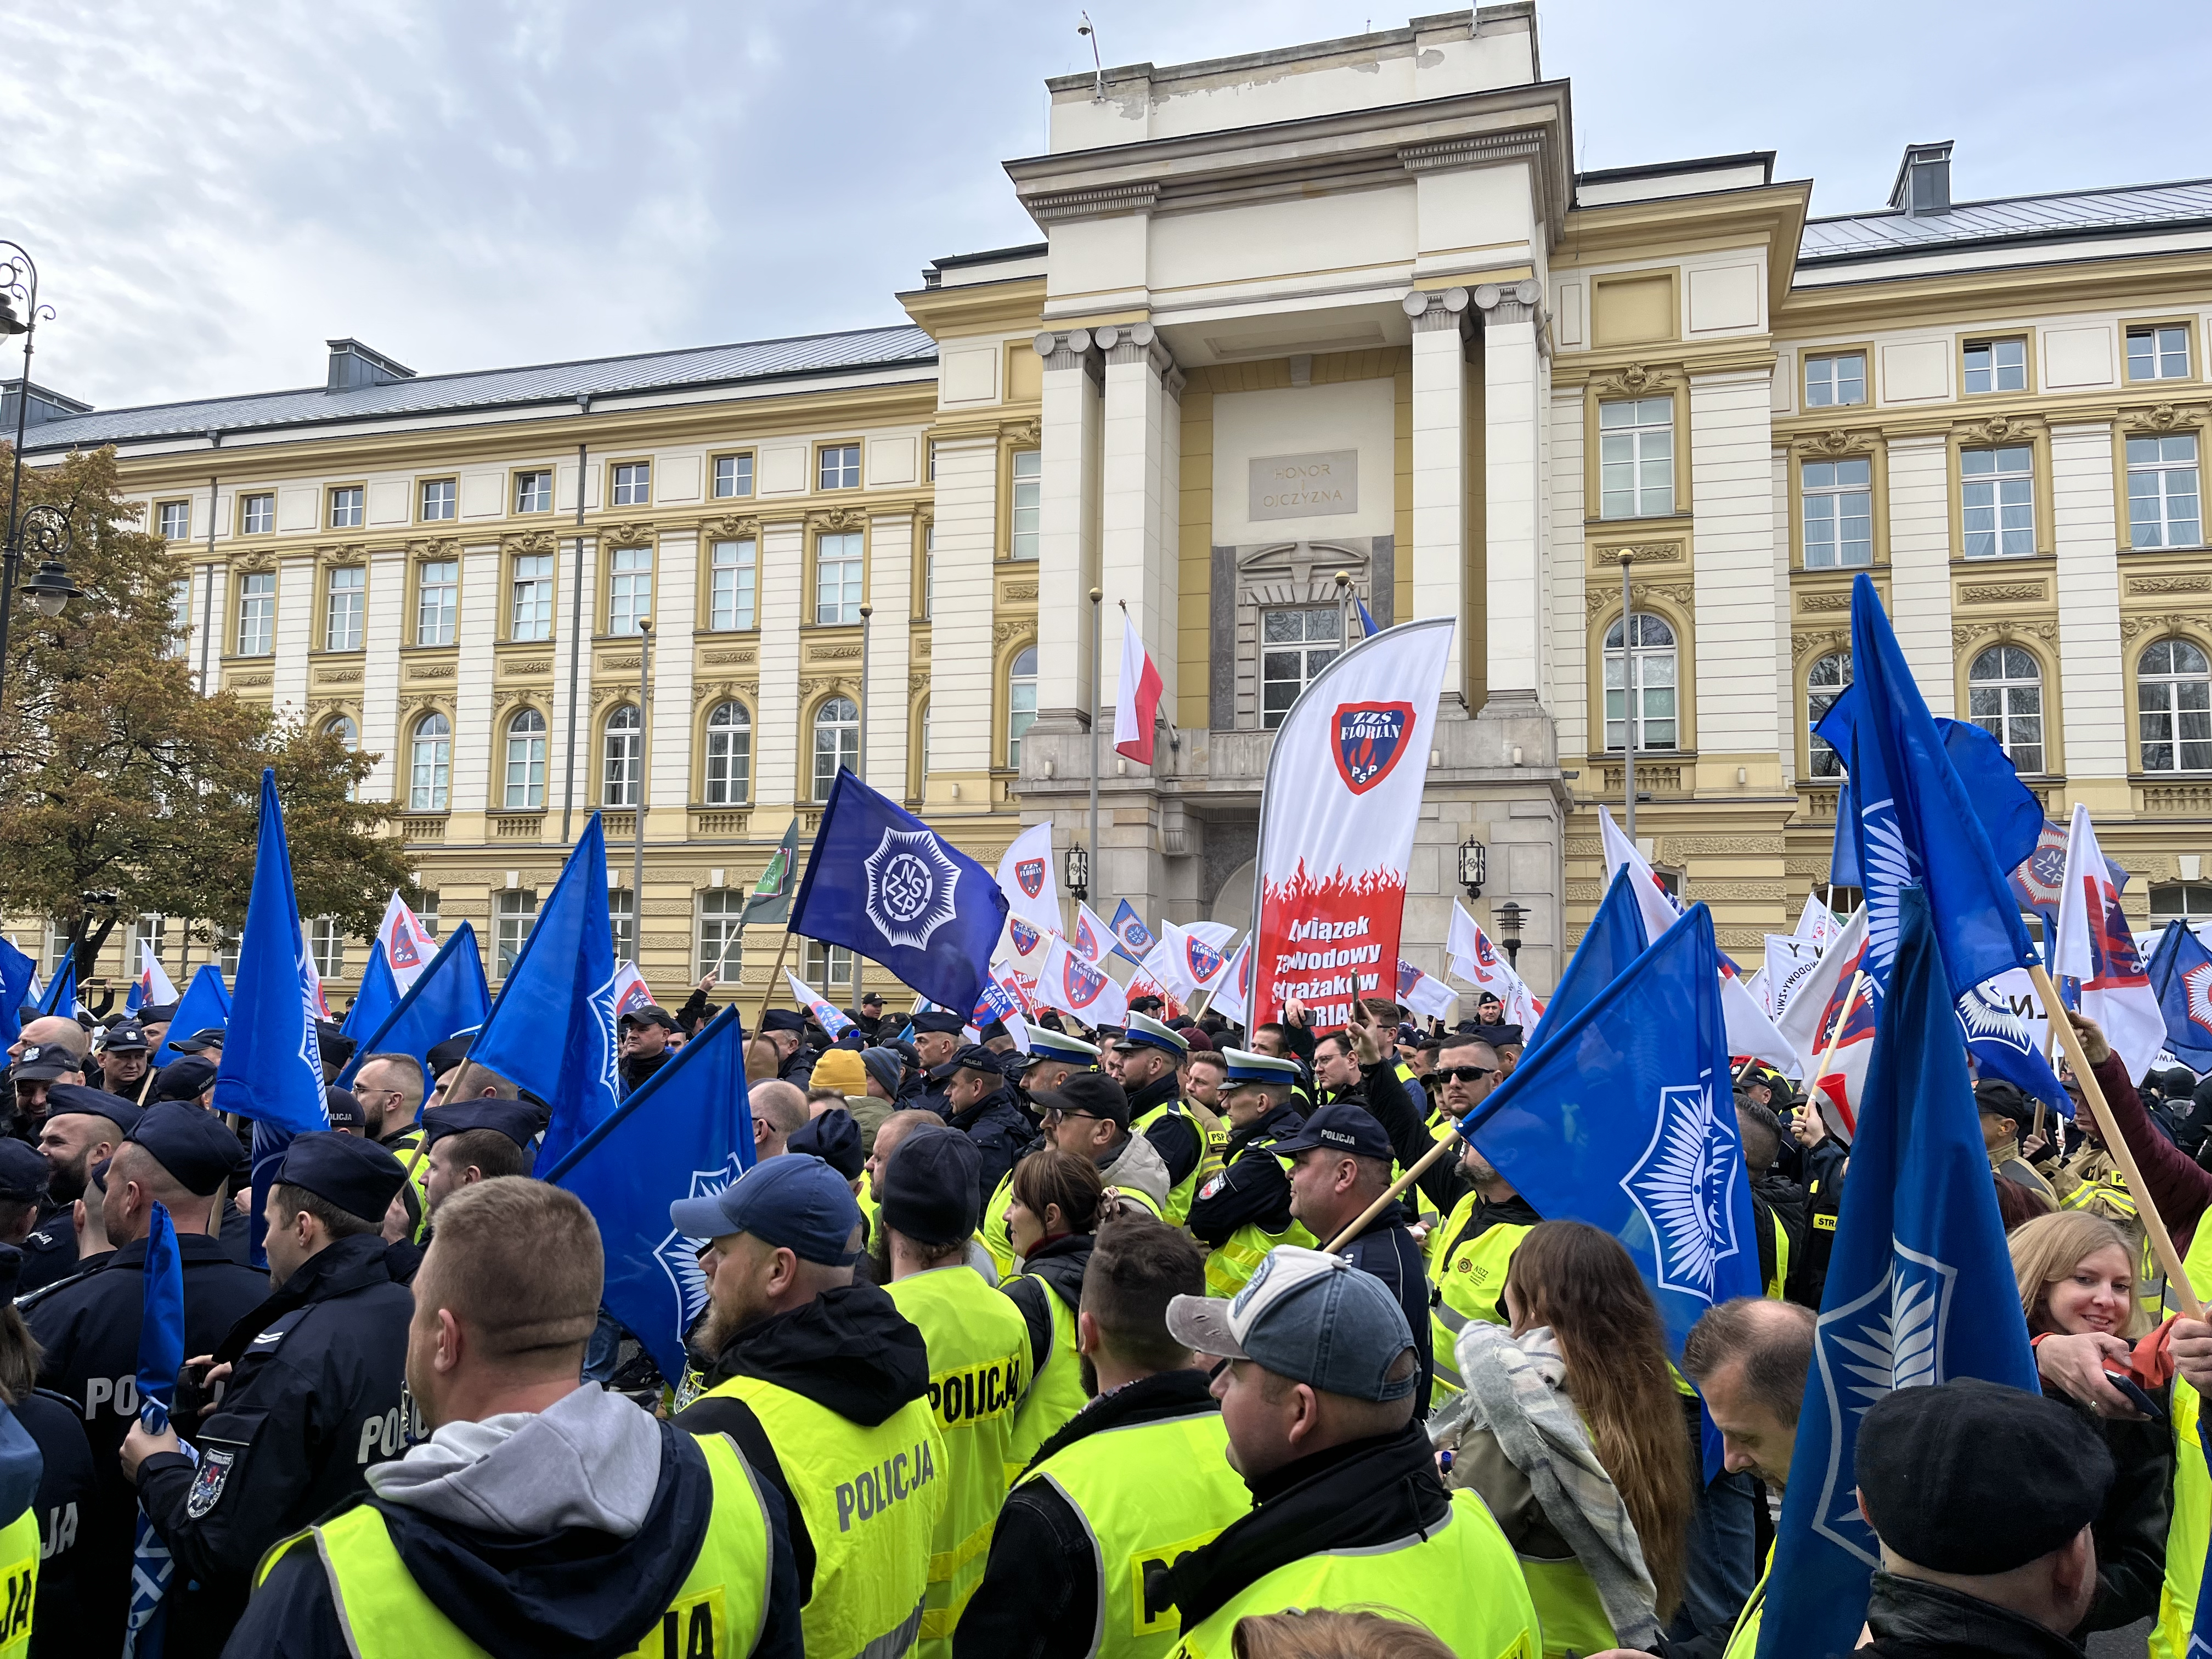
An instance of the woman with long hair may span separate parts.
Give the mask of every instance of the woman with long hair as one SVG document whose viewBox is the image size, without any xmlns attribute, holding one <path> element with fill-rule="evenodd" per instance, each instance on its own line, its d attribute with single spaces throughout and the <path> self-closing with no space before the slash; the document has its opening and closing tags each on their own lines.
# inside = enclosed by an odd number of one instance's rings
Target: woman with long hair
<svg viewBox="0 0 2212 1659">
<path fill-rule="evenodd" d="M 1660 1315 L 1626 1250 L 1607 1232 L 1578 1222 L 1544 1222 L 1526 1235 L 1511 1258 L 1503 1294 L 1511 1328 L 1472 1323 L 1460 1334 L 1455 1355 L 1468 1387 L 1441 1414 L 1431 1437 L 1454 1455 L 1447 1482 L 1477 1491 L 1512 1542 L 1540 1618 L 1547 1657 L 1649 1644 L 1679 1604 L 1695 1485 L 1679 1398 L 1670 1374 Z"/>
<path fill-rule="evenodd" d="M 2170 1519 L 2173 1452 L 2172 1431 L 2164 1418 L 2172 1382 L 2148 1364 L 2136 1371 L 2114 1351 L 2106 1370 L 2128 1373 L 2151 1396 L 2161 1416 L 2152 1421 L 2120 1420 L 2096 1415 L 2067 1393 L 2051 1393 L 2097 1425 L 2118 1472 L 2093 1529 L 2098 1571 L 2098 1595 L 2075 1636 L 2124 1626 L 2155 1612 L 2163 1578 L 2165 1547 Z M 2062 1210 L 2024 1221 L 2008 1237 L 2022 1310 L 2032 1341 L 2047 1335 L 2093 1334 L 2133 1342 L 2150 1333 L 2152 1322 L 2137 1297 L 2136 1249 L 2117 1226 L 2103 1217 L 2083 1210 Z"/>
<path fill-rule="evenodd" d="M 1012 1172 L 1006 1218 L 1008 1236 L 1019 1272 L 1000 1287 L 1024 1313 L 1031 1337 L 1033 1381 L 1017 1410 L 1007 1479 L 1016 1479 L 1039 1447 L 1084 1407 L 1088 1399 L 1077 1347 L 1076 1319 L 1105 1188 L 1095 1162 L 1087 1158 L 1046 1146 L 1022 1158 Z"/>
</svg>

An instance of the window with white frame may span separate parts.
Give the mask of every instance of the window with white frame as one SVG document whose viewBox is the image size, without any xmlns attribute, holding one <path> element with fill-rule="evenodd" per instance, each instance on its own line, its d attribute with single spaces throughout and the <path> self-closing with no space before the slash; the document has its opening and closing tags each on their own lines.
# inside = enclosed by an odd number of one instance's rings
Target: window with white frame
<svg viewBox="0 0 2212 1659">
<path fill-rule="evenodd" d="M 1668 750 L 1678 747 L 1678 660 L 1676 636 L 1664 618 L 1647 612 L 1632 615 L 1629 630 L 1617 618 L 1605 636 L 1603 657 L 1605 749 L 1619 751 L 1630 738 L 1629 724 L 1633 720 L 1633 746 L 1638 750 Z"/>
<path fill-rule="evenodd" d="M 929 620 L 933 615 L 934 576 L 934 523 L 925 527 L 924 544 L 922 595 L 921 616 L 923 620 Z"/>
<path fill-rule="evenodd" d="M 519 514 L 550 511 L 554 504 L 554 473 L 550 470 L 535 470 L 514 474 L 515 491 L 515 512 Z"/>
<path fill-rule="evenodd" d="M 2151 643 L 2139 659 L 2137 671 L 2140 740 L 2142 768 L 2146 772 L 2212 771 L 2212 665 L 2203 650 L 2189 641 L 2169 637 Z"/>
<path fill-rule="evenodd" d="M 336 916 L 325 915 L 313 918 L 310 924 L 310 947 L 317 975 L 325 981 L 342 977 L 346 970 L 346 939 L 343 922 Z"/>
<path fill-rule="evenodd" d="M 1871 459 L 1862 457 L 1827 461 L 1806 461 L 1801 468 L 1801 499 L 1805 566 L 1808 569 L 1870 565 L 1872 562 Z"/>
<path fill-rule="evenodd" d="M 1852 662 L 1849 650 L 1829 653 L 1816 659 L 1808 674 L 1806 700 L 1808 738 L 1808 769 L 1811 777 L 1821 779 L 1840 778 L 1845 771 L 1841 756 L 1832 745 L 1812 732 L 1842 693 L 1852 682 Z"/>
<path fill-rule="evenodd" d="M 821 990 L 826 999 L 837 1003 L 840 991 L 849 996 L 852 985 L 854 952 L 843 947 L 829 945 L 812 940 L 805 940 L 802 959 L 802 976 L 806 983 Z"/>
<path fill-rule="evenodd" d="M 170 599 L 170 634 L 163 655 L 172 658 L 183 657 L 187 650 L 191 627 L 191 611 L 192 592 L 191 580 L 187 580 L 172 583 Z"/>
<path fill-rule="evenodd" d="M 50 920 L 46 934 L 46 945 L 41 971 L 50 978 L 60 969 L 65 954 L 70 947 L 70 931 L 69 923 L 60 917 Z"/>
<path fill-rule="evenodd" d="M 2197 547 L 2203 544 L 2197 440 L 2192 434 L 2152 436 L 2130 436 L 2125 442 L 2131 545 L 2137 549 Z"/>
<path fill-rule="evenodd" d="M 842 696 L 828 699 L 817 712 L 813 719 L 812 766 L 813 798 L 817 801 L 827 800 L 841 769 L 857 770 L 859 761 L 859 710 L 853 700 Z"/>
<path fill-rule="evenodd" d="M 1277 729 L 1304 689 L 1343 648 L 1343 613 L 1334 605 L 1267 610 L 1261 618 L 1261 723 L 1263 729 Z"/>
<path fill-rule="evenodd" d="M 612 550 L 610 566 L 608 632 L 616 635 L 639 634 L 641 621 L 649 621 L 652 614 L 653 550 L 646 547 L 626 547 Z"/>
<path fill-rule="evenodd" d="M 322 727 L 323 734 L 336 739 L 349 753 L 357 752 L 359 748 L 359 730 L 357 723 L 349 716 L 339 715 L 327 720 Z M 348 801 L 358 799 L 356 785 L 349 783 L 345 793 Z"/>
<path fill-rule="evenodd" d="M 458 509 L 458 483 L 454 479 L 425 480 L 419 488 L 419 518 L 425 522 L 446 521 L 456 519 Z"/>
<path fill-rule="evenodd" d="M 556 582 L 555 556 L 549 554 L 519 554 L 514 556 L 512 568 L 510 601 L 510 638 L 516 641 L 546 641 L 551 638 Z"/>
<path fill-rule="evenodd" d="M 1968 342 L 1964 348 L 1964 391 L 1969 394 L 2024 391 L 2027 386 L 2025 339 L 2016 337 Z"/>
<path fill-rule="evenodd" d="M 2033 775 L 2043 773 L 2045 749 L 2040 670 L 2034 655 L 2019 646 L 1994 646 L 1978 653 L 1969 668 L 1969 719 L 1995 737 L 2018 773 Z"/>
<path fill-rule="evenodd" d="M 2028 445 L 1966 449 L 1960 452 L 1962 520 L 1966 556 L 1969 559 L 2031 556 L 2036 551 L 2033 491 L 2033 449 Z"/>
<path fill-rule="evenodd" d="M 650 462 L 635 462 L 617 465 L 613 469 L 613 506 L 642 506 L 650 504 Z"/>
<path fill-rule="evenodd" d="M 1853 353 L 1808 356 L 1804 361 L 1805 406 L 1808 409 L 1862 404 L 1866 401 L 1864 355 Z"/>
<path fill-rule="evenodd" d="M 417 592 L 417 615 L 415 641 L 418 646 L 446 646 L 456 642 L 459 566 L 457 560 L 430 560 L 418 566 Z"/>
<path fill-rule="evenodd" d="M 1022 746 L 1024 735 L 1037 716 L 1037 650 L 1033 645 L 1019 653 L 1012 664 L 1009 678 L 1007 729 L 1008 734 L 1008 768 L 1019 770 Z"/>
<path fill-rule="evenodd" d="M 742 925 L 740 920 L 746 896 L 741 889 L 711 889 L 699 893 L 697 909 L 697 974 L 702 977 L 710 974 L 720 980 L 735 982 L 742 969 Z"/>
<path fill-rule="evenodd" d="M 276 497 L 272 493 L 258 493 L 244 495 L 240 501 L 241 533 L 249 535 L 274 532 Z"/>
<path fill-rule="evenodd" d="M 714 460 L 713 494 L 717 498 L 745 497 L 754 494 L 754 456 L 750 453 L 717 457 Z"/>
<path fill-rule="evenodd" d="M 602 805 L 614 807 L 636 807 L 640 802 L 642 735 L 639 710 L 635 705 L 619 705 L 609 714 L 603 730 L 602 770 Z"/>
<path fill-rule="evenodd" d="M 2188 378 L 2190 372 L 2189 336 L 2186 325 L 2177 324 L 2130 327 L 2126 335 L 2128 379 L 2130 382 Z"/>
<path fill-rule="evenodd" d="M 428 890 L 410 886 L 403 889 L 403 896 L 426 933 L 434 939 L 439 931 L 440 892 L 436 890 Z"/>
<path fill-rule="evenodd" d="M 732 700 L 718 703 L 710 712 L 706 729 L 704 799 L 709 805 L 735 805 L 745 804 L 749 797 L 750 726 L 749 713 L 743 703 Z"/>
<path fill-rule="evenodd" d="M 542 807 L 544 804 L 548 737 L 546 719 L 539 710 L 526 708 L 518 711 L 507 723 L 503 806 L 520 811 Z"/>
<path fill-rule="evenodd" d="M 274 572 L 248 573 L 241 579 L 237 653 L 243 656 L 267 655 L 273 651 L 273 626 L 276 593 L 276 575 Z"/>
<path fill-rule="evenodd" d="M 494 908 L 495 975 L 502 979 L 510 974 L 537 920 L 538 897 L 534 890 L 504 890 L 495 893 Z"/>
<path fill-rule="evenodd" d="M 225 976 L 234 983 L 242 948 L 242 933 L 227 929 L 217 929 L 216 948 L 218 963 Z"/>
<path fill-rule="evenodd" d="M 358 528 L 363 525 L 365 519 L 365 490 L 358 486 L 333 488 L 329 493 L 329 526 L 333 528 Z"/>
<path fill-rule="evenodd" d="M 817 623 L 826 625 L 858 623 L 863 599 L 863 537 L 858 532 L 819 535 L 817 544 Z"/>
<path fill-rule="evenodd" d="M 2212 918 L 2212 883 L 2173 883 L 2157 884 L 2148 888 L 2150 921 L 2158 925 L 2176 919 L 2189 921 Z"/>
<path fill-rule="evenodd" d="M 860 446 L 857 443 L 822 447 L 818 453 L 817 488 L 825 490 L 860 487 Z"/>
<path fill-rule="evenodd" d="M 613 955 L 619 960 L 636 961 L 636 908 L 634 890 L 624 886 L 609 889 L 609 914 Z"/>
<path fill-rule="evenodd" d="M 149 947 L 157 963 L 165 960 L 166 916 L 156 913 L 142 913 L 132 921 L 125 962 L 128 975 L 136 978 L 142 961 L 142 946 Z"/>
<path fill-rule="evenodd" d="M 366 568 L 362 566 L 331 568 L 326 574 L 325 647 L 325 651 L 356 651 L 363 648 Z"/>
<path fill-rule="evenodd" d="M 1609 520 L 1671 515 L 1674 512 L 1673 399 L 1658 398 L 1602 402 L 1599 406 L 1601 516 Z"/>
<path fill-rule="evenodd" d="M 166 540 L 179 541 L 188 539 L 190 535 L 191 505 L 189 501 L 172 501 L 161 504 L 158 520 L 159 532 Z"/>
<path fill-rule="evenodd" d="M 710 554 L 709 627 L 716 630 L 747 630 L 756 626 L 757 543 L 751 538 L 713 543 Z"/>
<path fill-rule="evenodd" d="M 1039 535 L 1041 508 L 1042 460 L 1041 450 L 1018 451 L 1012 455 L 1012 557 L 1019 560 L 1036 560 L 1039 556 Z"/>
<path fill-rule="evenodd" d="M 415 811 L 445 811 L 449 806 L 452 744 L 450 724 L 444 714 L 434 711 L 423 715 L 415 725 L 410 740 L 409 810 Z"/>
</svg>

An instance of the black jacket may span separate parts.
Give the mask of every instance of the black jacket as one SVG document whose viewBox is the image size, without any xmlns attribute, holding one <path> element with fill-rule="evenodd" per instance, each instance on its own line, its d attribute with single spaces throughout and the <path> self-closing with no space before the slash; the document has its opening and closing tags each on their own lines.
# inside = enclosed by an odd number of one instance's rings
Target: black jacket
<svg viewBox="0 0 2212 1659">
<path fill-rule="evenodd" d="M 1762 1286 L 1774 1280 L 1778 1267 L 1774 1225 L 1778 1221 L 1790 1248 L 1792 1273 L 1808 1233 L 1808 1195 L 1802 1187 L 1770 1170 L 1748 1183 L 1757 1225 L 1757 1241 Z"/>
<path fill-rule="evenodd" d="M 1021 1273 L 999 1286 L 1022 1312 L 1030 1332 L 1032 1358 L 1031 1376 L 1040 1374 L 1053 1354 L 1054 1329 L 1048 1297 L 1056 1295 L 1073 1315 L 1079 1310 L 1084 1275 L 1095 1247 L 1095 1236 L 1087 1234 L 1066 1235 L 1042 1244 L 1021 1262 Z"/>
<path fill-rule="evenodd" d="M 156 1453 L 141 1464 L 137 1482 L 141 1503 L 179 1563 L 187 1589 L 171 1594 L 167 1642 L 171 1652 L 217 1652 L 244 1609 L 252 1572 L 268 1547 L 364 1493 L 368 1466 L 401 1455 L 408 1442 L 401 1398 L 413 1296 L 389 1275 L 385 1242 L 372 1234 L 337 1240 L 302 1265 L 277 1292 L 240 1322 L 214 1356 L 236 1366 L 220 1407 L 189 1434 L 203 1455 L 198 1466 L 180 1453 Z"/>
<path fill-rule="evenodd" d="M 1018 1103 L 1011 1086 L 1003 1085 L 949 1120 L 951 1127 L 969 1135 L 981 1154 L 980 1189 L 988 1200 L 1027 1147 L 1034 1131 Z"/>
<path fill-rule="evenodd" d="M 72 1206 L 64 1206 L 55 1214 L 39 1224 L 19 1245 L 23 1254 L 15 1292 L 19 1297 L 62 1281 L 76 1273 L 77 1248 Z"/>
<path fill-rule="evenodd" d="M 2094 1526 L 2098 1579 L 2097 1596 L 2075 1636 L 2121 1628 L 2156 1613 L 2163 1581 L 2166 1546 L 2171 1523 L 2175 1451 L 2172 1428 L 2166 1420 L 2141 1421 L 2100 1419 L 2068 1394 L 2053 1394 L 2100 1433 L 2112 1457 L 2118 1473 Z M 2171 1384 L 2152 1393 L 2162 1413 L 2171 1406 Z"/>
<path fill-rule="evenodd" d="M 953 1634 L 953 1659 L 1085 1659 L 1091 1650 L 1091 1633 L 1097 1620 L 1098 1547 L 1077 1509 L 1050 1480 L 1024 1480 L 1010 1492 L 992 1537 L 985 1575 Z M 1205 1371 L 1184 1369 L 1141 1379 L 1096 1399 L 1041 1447 L 1030 1467 L 1094 1433 L 1217 1409 Z"/>
<path fill-rule="evenodd" d="M 635 1054 L 623 1058 L 618 1069 L 622 1092 L 624 1097 L 635 1090 L 676 1057 L 676 1050 L 665 1048 L 659 1054 L 649 1056 Z"/>
<path fill-rule="evenodd" d="M 1433 1343 L 1427 1340 L 1430 1287 L 1421 1253 L 1406 1224 L 1402 1212 L 1394 1204 L 1377 1217 L 1339 1254 L 1352 1265 L 1377 1278 L 1390 1290 L 1404 1311 L 1421 1366 L 1415 1416 L 1417 1421 L 1425 1420 L 1429 1413 L 1433 1380 Z"/>
<path fill-rule="evenodd" d="M 817 1051 L 811 1048 L 802 1046 L 779 1063 L 778 1079 L 791 1083 L 803 1091 L 810 1086 L 811 1075 L 818 1055 Z"/>
<path fill-rule="evenodd" d="M 82 1653 L 81 1632 L 68 1611 L 82 1606 L 93 1563 L 84 1528 L 98 1502 L 100 1490 L 81 1418 L 64 1397 L 40 1390 L 16 1402 L 14 1413 L 38 1445 L 44 1463 L 35 1499 L 42 1556 L 38 1572 L 37 1604 L 51 1611 L 42 1623 L 34 1620 L 29 1650 L 32 1659 L 60 1659 Z"/>
<path fill-rule="evenodd" d="M 1388 1055 L 1362 1068 L 1363 1102 L 1389 1138 L 1400 1170 L 1410 1170 L 1428 1154 L 1436 1143 L 1427 1123 L 1431 1109 L 1426 1091 L 1418 1082 L 1409 1085 L 1398 1078 L 1395 1059 Z M 1440 1215 L 1447 1215 L 1471 1187 L 1461 1169 L 1460 1147 L 1443 1155 L 1425 1170 L 1416 1184 Z"/>
<path fill-rule="evenodd" d="M 1201 1186 L 1192 1204 L 1188 1224 L 1192 1233 L 1210 1248 L 1218 1249 L 1243 1225 L 1255 1224 L 1268 1233 L 1280 1233 L 1290 1225 L 1291 1187 L 1279 1159 L 1268 1149 L 1274 1142 L 1291 1137 L 1303 1124 L 1303 1115 L 1287 1101 L 1250 1126 L 1232 1132 L 1225 1150 L 1224 1169 Z"/>
<path fill-rule="evenodd" d="M 1874 1575 L 1866 1621 L 1875 1639 L 1856 1651 L 1851 1659 L 1874 1655 L 1875 1659 L 2082 1659 L 2086 1650 L 2069 1638 L 2013 1612 L 1948 1588 L 1899 1577 L 1877 1571 Z"/>
<path fill-rule="evenodd" d="M 1166 1164 L 1170 1188 L 1179 1184 L 1199 1165 L 1204 1149 L 1204 1133 L 1187 1111 L 1172 1111 L 1146 1128 L 1143 1133 Z M 1157 1108 L 1180 1101 L 1180 1078 L 1178 1073 L 1171 1071 L 1128 1096 L 1131 1123 Z"/>
<path fill-rule="evenodd" d="M 824 1292 L 806 1306 L 770 1317 L 741 1332 L 701 1368 L 707 1388 L 739 1376 L 754 1376 L 799 1394 L 847 1420 L 870 1427 L 881 1424 L 909 1401 L 927 1395 L 929 1376 L 927 1346 L 921 1334 L 880 1287 L 859 1284 Z M 676 1425 L 695 1434 L 728 1434 L 758 1475 L 782 1497 L 788 1510 L 790 1541 L 801 1607 L 811 1597 L 816 1549 L 774 1446 L 751 1407 L 732 1395 L 699 1399 L 678 1416 Z"/>
</svg>

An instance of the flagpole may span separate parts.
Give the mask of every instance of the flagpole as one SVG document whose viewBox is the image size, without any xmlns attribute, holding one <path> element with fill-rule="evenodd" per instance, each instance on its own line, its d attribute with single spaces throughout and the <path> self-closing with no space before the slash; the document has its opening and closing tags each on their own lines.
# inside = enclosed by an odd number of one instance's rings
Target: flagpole
<svg viewBox="0 0 2212 1659">
<path fill-rule="evenodd" d="M 2154 1251 L 2172 1289 L 2179 1291 L 2182 1312 L 2192 1320 L 2203 1320 L 2203 1313 L 2180 1255 L 2142 1176 L 2134 1157 L 2118 1127 L 2085 1051 L 2081 1035 L 2062 1006 L 2045 968 L 2039 961 L 2027 969 L 2051 1016 L 2050 1027 L 2059 1035 L 2084 1097 L 2142 1218 Z"/>
<path fill-rule="evenodd" d="M 641 645 L 634 827 L 632 888 L 632 960 L 634 966 L 642 951 L 644 850 L 647 819 L 647 766 L 651 634 L 651 620 L 641 617 L 638 621 Z"/>
<path fill-rule="evenodd" d="M 753 1033 L 757 1036 L 761 1030 L 769 1001 L 773 996 L 776 981 L 782 970 L 793 935 L 787 923 L 757 1012 Z"/>
<path fill-rule="evenodd" d="M 1102 611 L 1103 589 L 1093 586 L 1089 595 L 1093 611 L 1092 658 L 1088 727 L 1089 757 L 1089 825 L 1088 829 L 1091 889 L 1103 895 L 1103 867 L 1098 843 L 1098 770 L 1097 725 L 1101 690 Z"/>
<path fill-rule="evenodd" d="M 567 740 L 564 776 L 562 842 L 565 846 L 570 843 L 574 784 L 580 671 L 580 629 L 584 605 L 585 556 L 583 529 L 587 445 L 580 441 L 578 446 L 578 471 L 574 548 L 574 578 L 571 607 L 571 630 Z"/>
<path fill-rule="evenodd" d="M 1636 809 L 1635 755 L 1638 734 L 1636 690 L 1632 683 L 1635 659 L 1632 646 L 1632 626 L 1631 570 L 1632 553 L 1626 546 L 1620 550 L 1622 599 L 1624 729 L 1624 764 L 1626 835 L 1632 846 L 1636 842 Z"/>
<path fill-rule="evenodd" d="M 863 605 L 859 610 L 862 630 L 862 648 L 856 776 L 865 784 L 867 757 L 867 734 L 872 605 Z M 854 950 L 850 990 L 853 999 L 852 1008 L 856 1022 L 860 1016 L 865 981 L 863 953 Z M 824 1000 L 834 992 L 825 958 Z"/>
</svg>

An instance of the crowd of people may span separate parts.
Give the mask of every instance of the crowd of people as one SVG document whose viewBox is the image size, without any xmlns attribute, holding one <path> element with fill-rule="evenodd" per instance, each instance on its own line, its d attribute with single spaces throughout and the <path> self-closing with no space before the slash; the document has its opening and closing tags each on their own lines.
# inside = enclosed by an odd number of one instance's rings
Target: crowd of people
<svg viewBox="0 0 2212 1659">
<path fill-rule="evenodd" d="M 938 1010 L 896 1015 L 869 996 L 835 1042 L 804 1011 L 769 1010 L 746 1049 L 753 1164 L 727 1187 L 672 1205 L 669 1237 L 706 1291 L 677 1376 L 603 1308 L 604 1246 L 585 1204 L 533 1176 L 544 1109 L 451 1041 L 427 1054 L 369 1054 L 328 1095 L 331 1131 L 296 1136 L 252 1192 L 249 1127 L 212 1109 L 223 1030 L 169 1031 L 170 1006 L 116 1019 L 29 1018 L 10 1052 L 14 1133 L 0 1139 L 0 1472 L 1 1656 L 122 1652 L 149 1536 L 175 1563 L 159 1627 L 167 1656 L 616 1655 L 984 1659 L 1651 1654 L 1668 1659 L 1752 1659 L 1850 1151 L 1833 1122 L 1776 1072 L 1747 1067 L 1735 1094 L 1765 1294 L 1714 1306 L 1672 1360 L 1657 1307 L 1620 1241 L 1537 1211 L 1454 1127 L 1514 1072 L 1523 1040 L 1490 997 L 1452 1030 L 1369 1002 L 1344 1030 L 1317 1035 L 1297 1005 L 1251 1030 L 1138 1000 L 1121 1027 L 1092 1030 L 1051 1013 L 1018 1033 Z M 2184 1316 L 2145 1237 L 2152 1205 L 2212 1284 L 2212 1246 L 2191 1248 L 2212 1194 L 2212 1079 L 2156 1072 L 2137 1089 L 2091 1023 L 2076 1024 L 2148 1193 L 2133 1194 L 2089 1117 L 2047 1116 L 1992 1080 L 1974 1091 L 2043 1394 L 1961 1381 L 1894 1392 L 1866 1411 L 1852 1477 L 1882 1552 L 1865 1619 L 1873 1653 L 2080 1656 L 2087 1635 L 2154 1617 L 2166 1654 L 2186 1650 L 2212 1517 L 2196 1391 L 2212 1383 L 2212 1327 Z M 187 1356 L 166 1432 L 139 1420 L 146 1259 L 158 1209 L 175 1232 Z M 625 1013 L 619 1071 L 626 1091 L 665 1066 L 714 1008 L 710 979 L 681 1008 Z M 356 1057 L 334 1026 L 321 1036 L 330 1079 Z M 1708 1479 L 1701 1415 L 1723 1448 Z"/>
</svg>

